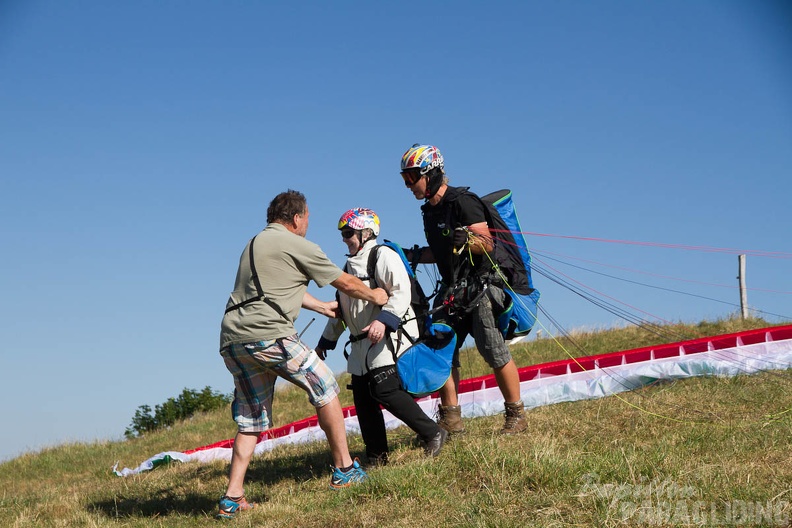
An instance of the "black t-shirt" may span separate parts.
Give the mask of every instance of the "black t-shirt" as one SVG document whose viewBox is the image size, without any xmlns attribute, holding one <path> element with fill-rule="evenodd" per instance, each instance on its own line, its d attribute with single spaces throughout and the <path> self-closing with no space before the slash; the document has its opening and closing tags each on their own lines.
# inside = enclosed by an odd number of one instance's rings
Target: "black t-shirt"
<svg viewBox="0 0 792 528">
<path fill-rule="evenodd" d="M 484 205 L 476 195 L 468 191 L 466 187 L 453 187 L 449 186 L 439 203 L 433 206 L 427 202 L 421 207 L 426 238 L 435 258 L 439 272 L 444 283 L 448 285 L 452 284 L 454 267 L 458 258 L 464 258 L 467 266 L 471 266 L 468 251 L 458 255 L 453 255 L 453 232 L 456 227 L 468 226 L 487 221 Z M 488 270 L 492 267 L 484 255 L 473 255 L 472 270 L 479 272 L 484 266 Z"/>
</svg>

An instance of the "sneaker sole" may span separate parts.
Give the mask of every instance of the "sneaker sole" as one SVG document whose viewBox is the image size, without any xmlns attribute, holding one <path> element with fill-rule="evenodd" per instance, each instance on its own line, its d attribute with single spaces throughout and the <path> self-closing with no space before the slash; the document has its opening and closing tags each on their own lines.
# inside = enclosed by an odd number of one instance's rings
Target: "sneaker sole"
<svg viewBox="0 0 792 528">
<path fill-rule="evenodd" d="M 365 483 L 365 479 L 360 481 L 353 481 L 343 484 L 336 484 L 330 483 L 329 486 L 332 489 L 338 490 L 350 487 L 354 485 L 356 485 Z"/>
<path fill-rule="evenodd" d="M 221 509 L 216 515 L 215 518 L 220 519 L 231 519 L 235 518 L 236 514 L 241 511 L 246 511 L 254 509 L 257 505 L 257 503 L 252 503 L 244 502 L 245 506 L 239 505 L 241 506 L 232 512 L 226 511 Z"/>
<path fill-rule="evenodd" d="M 329 485 L 330 488 L 333 489 L 337 490 L 347 488 L 357 484 L 361 484 L 365 482 L 365 478 L 364 480 L 354 480 L 344 483 L 336 484 L 331 482 Z"/>
</svg>

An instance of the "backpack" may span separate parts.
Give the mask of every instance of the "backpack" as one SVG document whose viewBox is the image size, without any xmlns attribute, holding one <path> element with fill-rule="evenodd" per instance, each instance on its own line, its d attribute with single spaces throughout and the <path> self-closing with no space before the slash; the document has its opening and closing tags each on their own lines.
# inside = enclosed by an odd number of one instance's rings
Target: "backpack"
<svg viewBox="0 0 792 528">
<path fill-rule="evenodd" d="M 511 190 L 505 189 L 479 197 L 484 206 L 488 224 L 493 231 L 493 236 L 496 240 L 495 249 L 495 259 L 507 282 L 505 290 L 511 299 L 510 305 L 498 318 L 498 327 L 506 340 L 528 335 L 537 320 L 537 306 L 540 296 L 540 291 L 534 288 L 531 276 L 531 259 L 514 206 Z"/>
<path fill-rule="evenodd" d="M 427 321 L 430 310 L 430 305 L 429 298 L 425 293 L 416 276 L 414 268 L 407 258 L 402 248 L 397 244 L 386 239 L 383 244 L 375 246 L 369 254 L 367 266 L 367 274 L 373 288 L 377 287 L 375 276 L 375 271 L 378 255 L 381 248 L 386 247 L 396 252 L 401 259 L 406 269 L 410 279 L 411 291 L 411 299 L 410 303 L 416 318 L 420 334 L 418 335 L 423 335 L 427 327 Z M 413 339 L 407 336 L 410 341 Z"/>
</svg>

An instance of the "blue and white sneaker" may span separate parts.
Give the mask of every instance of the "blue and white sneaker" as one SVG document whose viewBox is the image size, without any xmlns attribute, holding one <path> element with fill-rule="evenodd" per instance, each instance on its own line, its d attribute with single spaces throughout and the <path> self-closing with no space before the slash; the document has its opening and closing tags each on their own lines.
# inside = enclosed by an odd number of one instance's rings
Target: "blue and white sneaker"
<svg viewBox="0 0 792 528">
<path fill-rule="evenodd" d="M 230 519 L 234 518 L 237 512 L 240 511 L 253 509 L 256 505 L 255 503 L 249 503 L 243 495 L 237 502 L 227 496 L 223 496 L 219 502 L 219 510 L 216 516 L 219 519 Z"/>
<path fill-rule="evenodd" d="M 368 477 L 367 473 L 361 468 L 358 458 L 354 458 L 352 468 L 345 472 L 338 468 L 333 468 L 330 486 L 333 489 L 341 489 L 351 486 L 352 484 L 364 482 Z"/>
</svg>

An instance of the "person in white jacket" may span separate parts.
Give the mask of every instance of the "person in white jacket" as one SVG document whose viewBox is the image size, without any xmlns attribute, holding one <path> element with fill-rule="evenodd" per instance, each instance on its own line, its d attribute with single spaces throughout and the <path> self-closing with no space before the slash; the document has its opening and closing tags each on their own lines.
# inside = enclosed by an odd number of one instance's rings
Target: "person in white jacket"
<svg viewBox="0 0 792 528">
<path fill-rule="evenodd" d="M 346 370 L 351 374 L 354 403 L 369 463 L 383 466 L 388 460 L 388 445 L 384 420 L 380 404 L 417 433 L 427 456 L 437 456 L 449 434 L 425 414 L 410 394 L 403 390 L 393 358 L 404 352 L 419 335 L 419 329 L 411 305 L 411 287 L 410 278 L 400 256 L 390 248 L 378 247 L 376 239 L 380 231 L 380 221 L 375 212 L 364 208 L 355 208 L 344 213 L 339 221 L 338 228 L 350 252 L 344 270 L 368 284 L 385 289 L 390 298 L 383 307 L 339 293 L 340 319 L 332 319 L 328 321 L 316 350 L 320 358 L 325 359 L 327 350 L 335 349 L 338 339 L 347 327 L 350 332 L 350 351 Z M 371 251 L 377 251 L 373 277 L 367 276 Z"/>
</svg>

